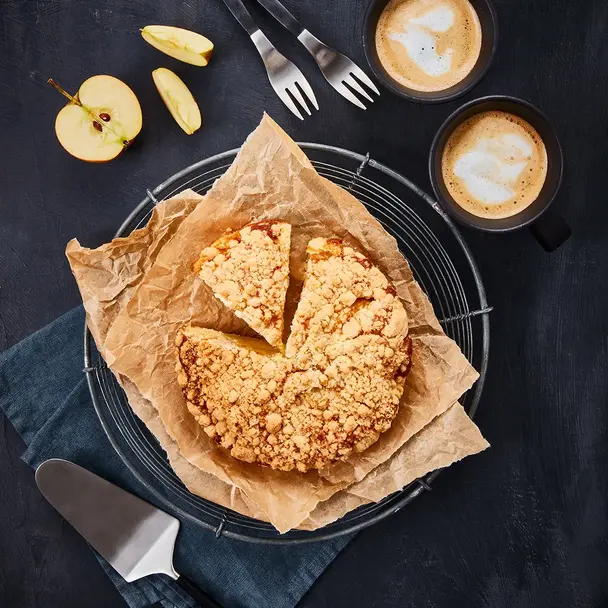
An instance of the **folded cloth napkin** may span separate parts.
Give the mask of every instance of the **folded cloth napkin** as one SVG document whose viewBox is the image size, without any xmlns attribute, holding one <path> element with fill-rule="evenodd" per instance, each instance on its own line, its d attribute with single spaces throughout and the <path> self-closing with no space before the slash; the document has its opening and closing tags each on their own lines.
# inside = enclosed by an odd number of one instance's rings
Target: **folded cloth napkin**
<svg viewBox="0 0 608 608">
<path fill-rule="evenodd" d="M 22 458 L 34 468 L 48 458 L 59 457 L 77 463 L 153 504 L 155 500 L 133 476 L 113 449 L 103 430 L 94 410 L 82 371 L 82 335 L 84 316 L 82 308 L 76 308 L 0 355 L 0 405 L 28 446 Z M 234 607 L 287 608 L 295 605 L 323 571 L 349 541 L 351 537 L 299 546 L 268 546 L 236 541 L 225 538 L 216 539 L 214 534 L 191 522 L 183 520 L 176 545 L 175 564 L 177 570 L 194 580 L 227 608 Z M 158 602 L 165 607 L 189 607 L 197 605 L 168 577 L 155 575 L 127 584 L 102 558 L 97 557 L 129 606 L 139 608 Z"/>
</svg>

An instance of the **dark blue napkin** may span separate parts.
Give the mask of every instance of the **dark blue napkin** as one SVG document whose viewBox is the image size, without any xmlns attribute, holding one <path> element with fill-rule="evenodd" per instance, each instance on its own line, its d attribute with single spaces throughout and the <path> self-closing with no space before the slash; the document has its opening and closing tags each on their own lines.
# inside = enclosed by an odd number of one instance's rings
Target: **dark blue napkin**
<svg viewBox="0 0 608 608">
<path fill-rule="evenodd" d="M 84 315 L 81 307 L 67 313 L 46 327 L 0 355 L 0 405 L 28 446 L 22 458 L 33 467 L 51 457 L 61 457 L 81 465 L 152 503 L 154 499 L 132 475 L 112 448 L 96 416 L 82 372 L 82 335 Z M 196 581 L 226 607 L 292 608 L 351 538 L 345 538 L 302 546 L 270 547 L 220 538 L 191 522 L 182 522 L 176 546 L 175 563 L 177 570 Z M 103 559 L 98 558 L 130 607 L 139 608 L 158 602 L 167 607 L 190 607 L 196 605 L 168 578 L 157 574 L 128 585 Z"/>
</svg>

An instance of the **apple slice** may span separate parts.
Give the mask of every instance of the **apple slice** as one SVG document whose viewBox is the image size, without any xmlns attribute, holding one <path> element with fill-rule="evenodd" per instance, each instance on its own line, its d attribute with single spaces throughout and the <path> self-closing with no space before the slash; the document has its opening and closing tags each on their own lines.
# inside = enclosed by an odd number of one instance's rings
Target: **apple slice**
<svg viewBox="0 0 608 608">
<path fill-rule="evenodd" d="M 202 122 L 200 110 L 192 94 L 184 82 L 173 72 L 166 68 L 159 68 L 151 72 L 154 82 L 161 97 L 171 114 L 178 124 L 186 133 L 190 135 L 200 128 Z"/>
<path fill-rule="evenodd" d="M 141 33 L 144 40 L 158 50 L 174 58 L 187 63 L 198 66 L 206 66 L 211 56 L 214 46 L 210 40 L 200 34 L 181 28 L 170 26 L 154 25 L 150 25 L 142 28 Z"/>
<path fill-rule="evenodd" d="M 142 114 L 139 102 L 132 90 L 123 81 L 108 75 L 97 75 L 86 80 L 81 86 L 76 96 L 72 96 L 50 79 L 49 83 L 71 101 L 56 115 L 55 130 L 60 143 L 71 155 L 88 162 L 105 162 L 113 159 L 128 147 L 142 129 Z"/>
</svg>

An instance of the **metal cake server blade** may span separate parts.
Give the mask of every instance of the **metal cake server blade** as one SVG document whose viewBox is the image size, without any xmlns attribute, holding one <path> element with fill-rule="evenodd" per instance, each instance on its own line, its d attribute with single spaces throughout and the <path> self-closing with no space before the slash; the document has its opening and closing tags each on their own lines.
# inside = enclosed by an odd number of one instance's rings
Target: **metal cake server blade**
<svg viewBox="0 0 608 608">
<path fill-rule="evenodd" d="M 219 604 L 193 583 L 175 571 L 173 564 L 173 551 L 180 524 L 179 520 L 79 466 L 63 459 L 51 459 L 42 463 L 36 470 L 35 477 L 39 489 L 48 501 L 128 583 L 152 574 L 164 574 L 174 579 L 182 588 L 205 608 L 222 608 Z"/>
</svg>

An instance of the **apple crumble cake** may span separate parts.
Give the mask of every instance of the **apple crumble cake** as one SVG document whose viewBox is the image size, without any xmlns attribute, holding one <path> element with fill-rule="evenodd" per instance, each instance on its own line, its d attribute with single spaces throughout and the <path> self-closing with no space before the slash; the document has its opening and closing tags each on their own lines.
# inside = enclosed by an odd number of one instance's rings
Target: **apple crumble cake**
<svg viewBox="0 0 608 608">
<path fill-rule="evenodd" d="M 338 239 L 314 239 L 309 243 L 306 277 L 284 355 L 261 341 L 190 326 L 181 329 L 176 340 L 178 354 L 177 373 L 189 410 L 207 434 L 238 459 L 284 471 L 318 469 L 368 448 L 390 427 L 397 413 L 411 359 L 411 343 L 405 311 L 390 282 L 367 258 Z"/>
</svg>

